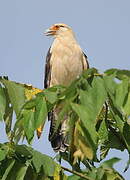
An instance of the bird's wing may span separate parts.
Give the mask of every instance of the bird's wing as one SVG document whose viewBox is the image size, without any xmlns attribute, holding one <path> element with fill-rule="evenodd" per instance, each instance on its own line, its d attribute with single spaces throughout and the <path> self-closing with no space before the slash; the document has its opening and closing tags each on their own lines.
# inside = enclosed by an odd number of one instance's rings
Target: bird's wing
<svg viewBox="0 0 130 180">
<path fill-rule="evenodd" d="M 87 56 L 84 52 L 82 52 L 83 54 L 83 71 L 85 69 L 89 69 L 88 57 Z"/>
<path fill-rule="evenodd" d="M 51 55 L 51 47 L 50 47 L 47 54 L 46 58 L 45 71 L 44 84 L 44 88 L 48 88 L 50 86 L 51 74 L 51 67 L 50 63 Z"/>
<path fill-rule="evenodd" d="M 45 69 L 44 84 L 44 88 L 48 88 L 50 86 L 51 74 L 51 67 L 50 63 L 51 57 L 51 47 L 50 47 L 47 54 L 46 59 Z M 43 129 L 43 125 L 41 125 L 37 130 L 37 135 L 39 139 L 40 137 Z M 52 116 L 53 117 L 51 114 L 53 113 L 51 112 L 49 113 L 48 114 L 48 120 L 52 120 Z"/>
</svg>

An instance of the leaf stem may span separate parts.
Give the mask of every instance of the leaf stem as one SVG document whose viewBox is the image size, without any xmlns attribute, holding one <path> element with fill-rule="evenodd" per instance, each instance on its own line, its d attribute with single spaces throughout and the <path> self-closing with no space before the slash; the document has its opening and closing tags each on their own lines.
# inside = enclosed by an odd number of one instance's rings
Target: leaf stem
<svg viewBox="0 0 130 180">
<path fill-rule="evenodd" d="M 103 77 L 104 75 L 105 74 L 94 73 L 94 76 L 99 76 Z"/>
<path fill-rule="evenodd" d="M 71 170 L 65 167 L 61 166 L 62 169 L 76 175 L 87 180 L 95 180 L 83 174 L 76 171 Z"/>
</svg>

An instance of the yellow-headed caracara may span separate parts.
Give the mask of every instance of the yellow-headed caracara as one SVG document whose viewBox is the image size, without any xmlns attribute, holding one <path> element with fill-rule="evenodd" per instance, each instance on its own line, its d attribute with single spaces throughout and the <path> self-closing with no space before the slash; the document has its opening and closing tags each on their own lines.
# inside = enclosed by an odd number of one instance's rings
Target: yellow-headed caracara
<svg viewBox="0 0 130 180">
<path fill-rule="evenodd" d="M 46 88 L 51 87 L 55 85 L 62 85 L 67 86 L 71 84 L 83 71 L 85 69 L 89 68 L 89 63 L 88 65 L 87 57 L 82 50 L 77 42 L 75 38 L 75 36 L 72 30 L 69 26 L 65 24 L 59 23 L 60 24 L 55 24 L 50 27 L 50 28 L 46 30 L 45 34 L 48 36 L 53 36 L 54 40 L 47 54 L 46 60 L 45 71 L 44 87 Z M 60 125 L 56 133 L 52 136 L 53 132 L 54 134 L 55 124 L 59 111 L 57 107 L 52 111 L 52 112 L 48 113 L 48 118 L 51 122 L 49 137 L 49 141 L 51 141 L 51 144 L 54 150 L 57 151 L 65 152 L 67 147 L 68 147 L 68 143 L 66 141 L 66 135 L 65 130 L 67 127 L 66 123 L 67 119 L 66 117 Z"/>
</svg>

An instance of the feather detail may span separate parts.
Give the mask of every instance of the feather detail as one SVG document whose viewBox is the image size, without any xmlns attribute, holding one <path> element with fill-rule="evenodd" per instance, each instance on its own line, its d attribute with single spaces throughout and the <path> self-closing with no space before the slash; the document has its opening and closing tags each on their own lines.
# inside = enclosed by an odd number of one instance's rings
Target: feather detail
<svg viewBox="0 0 130 180">
<path fill-rule="evenodd" d="M 44 86 L 46 88 L 56 85 L 61 85 L 68 86 L 82 73 L 84 69 L 88 69 L 89 67 L 87 57 L 78 44 L 76 40 L 73 32 L 71 28 L 68 26 L 64 24 L 56 24 L 52 26 L 51 26 L 47 32 L 47 35 L 50 35 L 55 37 L 55 38 L 47 54 L 45 69 L 45 73 Z M 49 141 L 51 142 L 52 148 L 56 151 L 66 152 L 67 148 L 69 145 L 67 141 L 67 133 L 68 119 L 66 114 L 65 116 L 58 127 L 56 133 L 55 131 L 55 127 L 58 116 L 59 112 L 60 114 L 61 108 L 59 105 L 53 109 L 53 111 L 49 112 L 48 115 L 48 120 L 51 122 L 50 126 Z"/>
<path fill-rule="evenodd" d="M 49 48 L 46 58 L 45 71 L 44 85 L 44 89 L 45 88 L 49 87 L 51 78 L 51 67 L 50 63 L 51 55 L 51 50 L 50 52 L 51 48 Z"/>
</svg>

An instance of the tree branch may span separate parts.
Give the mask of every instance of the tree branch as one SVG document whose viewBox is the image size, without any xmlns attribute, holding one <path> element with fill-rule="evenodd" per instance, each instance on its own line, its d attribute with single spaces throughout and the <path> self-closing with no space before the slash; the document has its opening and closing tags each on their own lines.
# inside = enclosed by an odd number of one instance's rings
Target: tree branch
<svg viewBox="0 0 130 180">
<path fill-rule="evenodd" d="M 71 170 L 65 167 L 61 166 L 62 169 L 76 175 L 87 180 L 95 180 L 83 174 L 76 171 Z"/>
</svg>

